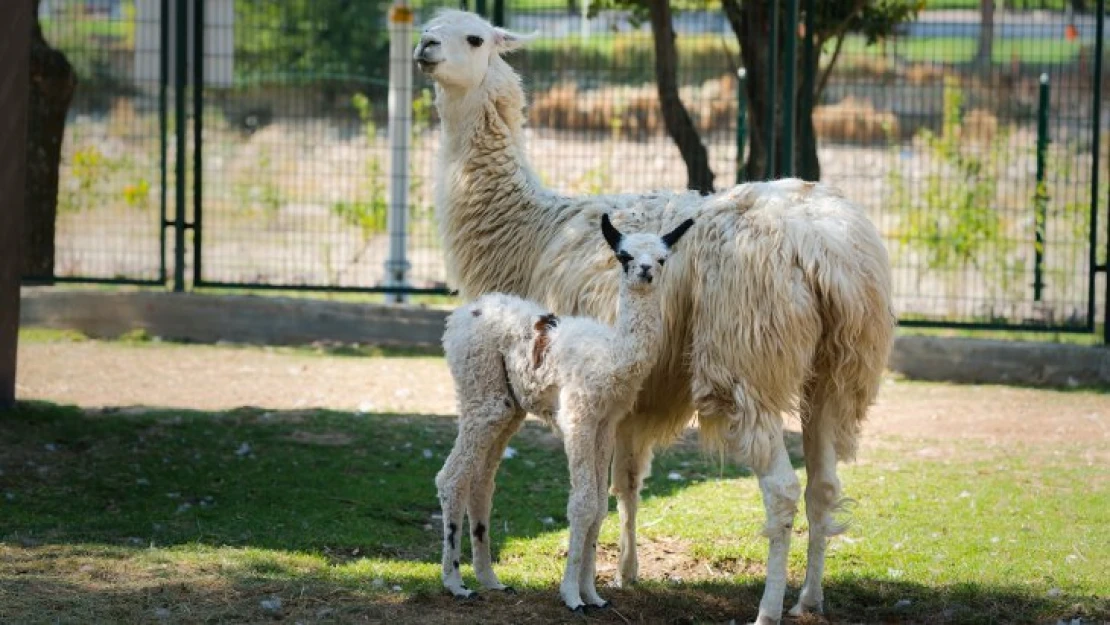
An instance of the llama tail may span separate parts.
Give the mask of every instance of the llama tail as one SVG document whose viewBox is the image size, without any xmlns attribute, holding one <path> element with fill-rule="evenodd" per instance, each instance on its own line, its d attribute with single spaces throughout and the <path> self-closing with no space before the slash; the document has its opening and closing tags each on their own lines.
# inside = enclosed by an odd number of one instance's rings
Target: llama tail
<svg viewBox="0 0 1110 625">
<path fill-rule="evenodd" d="M 841 255 L 830 262 L 815 265 L 811 275 L 812 285 L 819 300 L 823 327 L 811 376 L 803 392 L 802 403 L 803 427 L 832 435 L 837 458 L 848 461 L 855 457 L 860 432 L 868 409 L 877 395 L 894 336 L 895 320 L 890 293 L 890 273 L 886 252 L 877 232 L 871 227 L 861 243 L 854 246 L 851 256 Z"/>
</svg>

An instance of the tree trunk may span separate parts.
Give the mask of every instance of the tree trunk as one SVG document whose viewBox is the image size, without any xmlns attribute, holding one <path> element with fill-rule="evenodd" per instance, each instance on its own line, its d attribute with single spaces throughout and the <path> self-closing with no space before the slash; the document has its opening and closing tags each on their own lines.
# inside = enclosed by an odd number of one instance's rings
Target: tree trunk
<svg viewBox="0 0 1110 625">
<path fill-rule="evenodd" d="M 730 25 L 740 44 L 742 63 L 746 70 L 746 91 L 748 103 L 749 152 L 747 162 L 742 166 L 741 175 L 746 180 L 764 180 L 770 178 L 768 168 L 767 129 L 770 123 L 768 119 L 768 98 L 772 98 L 775 105 L 774 117 L 776 142 L 783 136 L 782 103 L 781 91 L 786 33 L 780 31 L 778 78 L 779 93 L 768 94 L 768 54 L 771 38 L 771 12 L 767 2 L 723 0 L 723 7 Z M 796 89 L 795 176 L 814 181 L 821 179 L 811 108 L 816 105 L 814 93 L 808 100 L 811 106 L 805 107 L 807 99 L 801 96 L 807 84 L 805 80 L 798 80 Z M 797 58 L 797 76 L 804 76 L 807 71 L 816 72 L 817 66 L 806 67 L 803 51 L 803 41 L 799 40 Z"/>
<path fill-rule="evenodd" d="M 29 37 L 31 18 L 29 11 L 31 5 L 22 1 L 0 3 L 0 85 L 0 187 L 3 191 L 0 195 L 0 412 L 15 407 L 15 391 L 20 301 L 20 257 L 23 211 L 23 186 L 26 182 L 24 153 L 28 101 Z"/>
<path fill-rule="evenodd" d="M 992 56 L 994 32 L 994 0 L 981 0 L 980 5 L 981 25 L 976 62 L 981 65 L 989 66 L 992 60 Z"/>
<path fill-rule="evenodd" d="M 30 52 L 30 92 L 28 118 L 27 154 L 22 275 L 35 278 L 48 279 L 54 276 L 54 241 L 61 149 L 64 136 L 66 115 L 76 87 L 76 74 L 64 54 L 53 48 L 44 40 L 38 20 L 39 0 L 23 0 L 31 3 L 33 12 Z"/>
<path fill-rule="evenodd" d="M 708 194 L 714 190 L 714 174 L 709 166 L 708 153 L 690 116 L 679 96 L 677 81 L 677 56 L 671 10 L 668 2 L 664 0 L 649 0 L 648 4 L 653 34 L 656 61 L 655 65 L 658 95 L 666 129 L 679 150 L 686 165 L 688 177 L 688 188 Z"/>
</svg>

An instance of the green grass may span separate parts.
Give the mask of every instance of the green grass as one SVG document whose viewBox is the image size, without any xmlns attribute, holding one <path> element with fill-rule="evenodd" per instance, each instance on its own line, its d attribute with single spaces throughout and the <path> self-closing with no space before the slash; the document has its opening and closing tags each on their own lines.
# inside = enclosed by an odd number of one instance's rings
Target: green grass
<svg viewBox="0 0 1110 625">
<path fill-rule="evenodd" d="M 1039 65 L 1069 63 L 1076 60 L 1083 45 L 1080 41 L 1071 42 L 1064 40 L 1062 32 L 1059 40 L 1028 38 L 998 39 L 993 43 L 992 59 L 995 64 L 1008 64 L 1015 58 L 1024 63 Z M 978 47 L 978 40 L 974 38 L 948 37 L 931 38 L 909 38 L 902 40 L 889 40 L 886 44 L 887 49 L 893 49 L 901 57 L 910 62 L 932 62 L 954 64 L 970 63 L 974 60 Z M 845 43 L 841 54 L 847 59 L 853 56 L 882 56 L 882 47 L 878 45 L 868 46 L 863 37 L 849 37 Z"/>
<path fill-rule="evenodd" d="M 454 439 L 454 419 L 431 416 L 361 415 L 324 411 L 268 412 L 257 408 L 215 413 L 178 411 L 92 412 L 41 404 L 24 404 L 0 424 L 0 622 L 150 621 L 156 609 L 185 622 L 266 620 L 263 598 L 280 596 L 286 618 L 318 618 L 323 609 L 337 622 L 388 617 L 398 623 L 451 622 L 461 609 L 438 590 L 439 529 L 433 479 Z M 850 533 L 832 544 L 826 597 L 836 620 L 867 621 L 1045 622 L 1059 618 L 1110 619 L 1105 563 L 1110 559 L 1110 482 L 1070 447 L 996 450 L 971 442 L 946 460 L 901 453 L 892 448 L 842 471 L 848 494 L 858 500 Z M 610 591 L 625 616 L 650 620 L 751 618 L 761 590 L 765 543 L 758 535 L 763 513 L 756 482 L 745 471 L 722 467 L 693 451 L 671 451 L 657 457 L 640 517 L 642 549 L 677 544 L 682 583 L 653 580 L 634 590 Z M 503 579 L 523 590 L 524 600 L 496 597 L 464 609 L 480 622 L 552 621 L 566 617 L 555 599 L 565 531 L 567 478 L 564 458 L 542 428 L 529 425 L 513 443 L 520 455 L 502 463 L 495 506 L 495 546 Z M 803 571 L 805 515 L 800 513 L 790 564 L 794 592 Z M 610 552 L 617 533 L 612 514 L 602 533 L 603 548 Z M 675 470 L 684 481 L 666 479 Z"/>
</svg>

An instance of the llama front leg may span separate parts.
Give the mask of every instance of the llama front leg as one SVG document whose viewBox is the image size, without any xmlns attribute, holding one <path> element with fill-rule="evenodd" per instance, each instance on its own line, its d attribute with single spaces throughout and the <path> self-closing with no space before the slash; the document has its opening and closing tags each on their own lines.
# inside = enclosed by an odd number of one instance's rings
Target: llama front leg
<svg viewBox="0 0 1110 625">
<path fill-rule="evenodd" d="M 581 594 L 581 581 L 586 558 L 587 540 L 590 528 L 596 519 L 598 497 L 597 490 L 596 425 L 570 424 L 563 427 L 571 482 L 571 489 L 567 511 L 569 527 L 568 555 L 560 592 L 566 606 L 576 612 L 583 612 L 585 607 Z"/>
<path fill-rule="evenodd" d="M 506 447 L 523 422 L 525 415 L 510 398 L 505 398 L 504 426 L 490 446 L 484 451 L 485 455 L 482 464 L 482 469 L 474 474 L 469 491 L 468 512 L 475 575 L 482 586 L 488 589 L 512 592 L 512 588 L 501 583 L 493 569 L 490 546 L 491 542 L 491 521 L 490 517 L 496 474 Z"/>
<path fill-rule="evenodd" d="M 608 502 L 609 498 L 608 485 L 609 471 L 613 456 L 615 441 L 615 427 L 606 424 L 601 427 L 596 445 L 598 450 L 595 469 L 597 498 L 597 512 L 586 539 L 586 553 L 580 579 L 580 589 L 583 599 L 588 605 L 599 608 L 609 607 L 609 602 L 598 595 L 596 588 L 596 566 L 598 539 L 600 528 L 608 512 Z"/>
<path fill-rule="evenodd" d="M 615 447 L 612 464 L 612 490 L 618 501 L 618 509 L 620 521 L 619 560 L 616 581 L 617 586 L 626 587 L 638 581 L 638 560 L 636 548 L 636 519 L 643 481 L 649 472 L 652 458 L 651 445 L 638 437 L 633 423 L 636 419 L 636 415 L 630 415 L 621 422 L 617 429 Z"/>
<path fill-rule="evenodd" d="M 772 432 L 757 432 L 750 435 L 763 438 L 767 453 L 758 453 L 765 460 L 756 464 L 755 469 L 758 476 L 766 515 L 765 535 L 769 542 L 765 589 L 760 603 L 757 624 L 768 625 L 780 623 L 787 580 L 787 561 L 794 518 L 800 491 L 799 482 L 790 462 L 777 416 L 768 415 L 756 421 L 763 423 L 778 422 Z"/>
</svg>

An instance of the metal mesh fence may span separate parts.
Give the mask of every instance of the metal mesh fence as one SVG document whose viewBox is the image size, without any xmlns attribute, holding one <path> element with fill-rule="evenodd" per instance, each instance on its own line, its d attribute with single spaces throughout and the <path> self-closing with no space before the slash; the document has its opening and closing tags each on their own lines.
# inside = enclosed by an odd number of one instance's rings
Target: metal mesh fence
<svg viewBox="0 0 1110 625">
<path fill-rule="evenodd" d="M 896 304 L 905 321 L 1082 329 L 1094 324 L 1091 265 L 1105 263 L 1106 178 L 1096 191 L 1100 227 L 1092 238 L 1092 150 L 1107 143 L 1093 135 L 1094 109 L 1095 19 L 1055 4 L 997 11 L 990 55 L 979 54 L 979 4 L 953 1 L 925 11 L 896 36 L 869 47 L 861 36 L 847 35 L 814 114 L 823 179 L 864 205 L 888 242 L 894 268 Z M 249 286 L 372 289 L 385 284 L 389 165 L 387 146 L 388 3 L 365 0 L 298 1 L 208 0 L 204 6 L 204 76 L 200 184 L 187 172 L 185 201 L 192 222 L 193 192 L 199 188 L 203 213 L 202 246 L 190 245 L 188 259 L 200 258 L 199 283 Z M 47 37 L 75 62 L 83 76 L 67 131 L 58 249 L 58 272 L 70 276 L 159 277 L 159 0 L 56 0 L 43 3 Z M 509 60 L 521 72 L 529 98 L 528 146 L 534 166 L 546 184 L 568 192 L 599 193 L 684 188 L 687 172 L 677 149 L 665 132 L 656 94 L 652 32 L 623 11 L 605 11 L 587 20 L 566 2 L 507 1 L 506 26 L 541 36 Z M 681 95 L 706 144 L 718 187 L 733 183 L 738 162 L 739 46 L 718 4 L 689 2 L 675 12 Z M 415 78 L 410 186 L 409 283 L 420 290 L 446 288 L 432 199 L 434 152 L 440 137 L 429 84 L 418 72 Z M 169 189 L 174 189 L 175 130 L 171 114 L 167 131 Z M 459 3 L 418 2 L 416 30 L 439 6 Z M 821 51 L 822 73 L 836 50 L 832 41 Z M 1048 105 L 1040 106 L 1041 74 L 1048 76 Z"/>
<path fill-rule="evenodd" d="M 160 150 L 159 83 L 157 75 L 138 71 L 141 66 L 158 67 L 157 41 L 136 39 L 140 24 L 133 4 L 106 0 L 42 0 L 39 17 L 45 39 L 66 53 L 78 76 L 78 86 L 70 110 L 63 147 L 56 227 L 55 274 L 62 278 L 153 281 L 162 279 L 160 224 L 162 219 Z M 148 24 L 157 31 L 157 22 Z"/>
<path fill-rule="evenodd" d="M 1093 137 L 1093 79 L 1095 24 L 1094 16 L 1055 11 L 1007 11 L 996 14 L 990 57 L 980 51 L 978 10 L 964 11 L 926 11 L 899 36 L 869 48 L 856 36 L 846 39 L 840 61 L 815 115 L 824 180 L 842 187 L 852 198 L 863 203 L 886 238 L 892 258 L 896 304 L 904 319 L 921 322 L 1086 327 L 1097 300 L 1091 293 L 1091 250 L 1106 251 L 1104 235 L 1094 248 L 1091 237 L 1092 149 L 1101 144 L 1104 167 L 1106 143 Z M 1106 176 L 1099 186 L 1099 223 L 1106 224 Z M 1046 79 L 1047 102 L 1040 102 L 1041 76 Z M 1042 166 L 1038 169 L 1038 145 L 1042 146 Z"/>
</svg>

